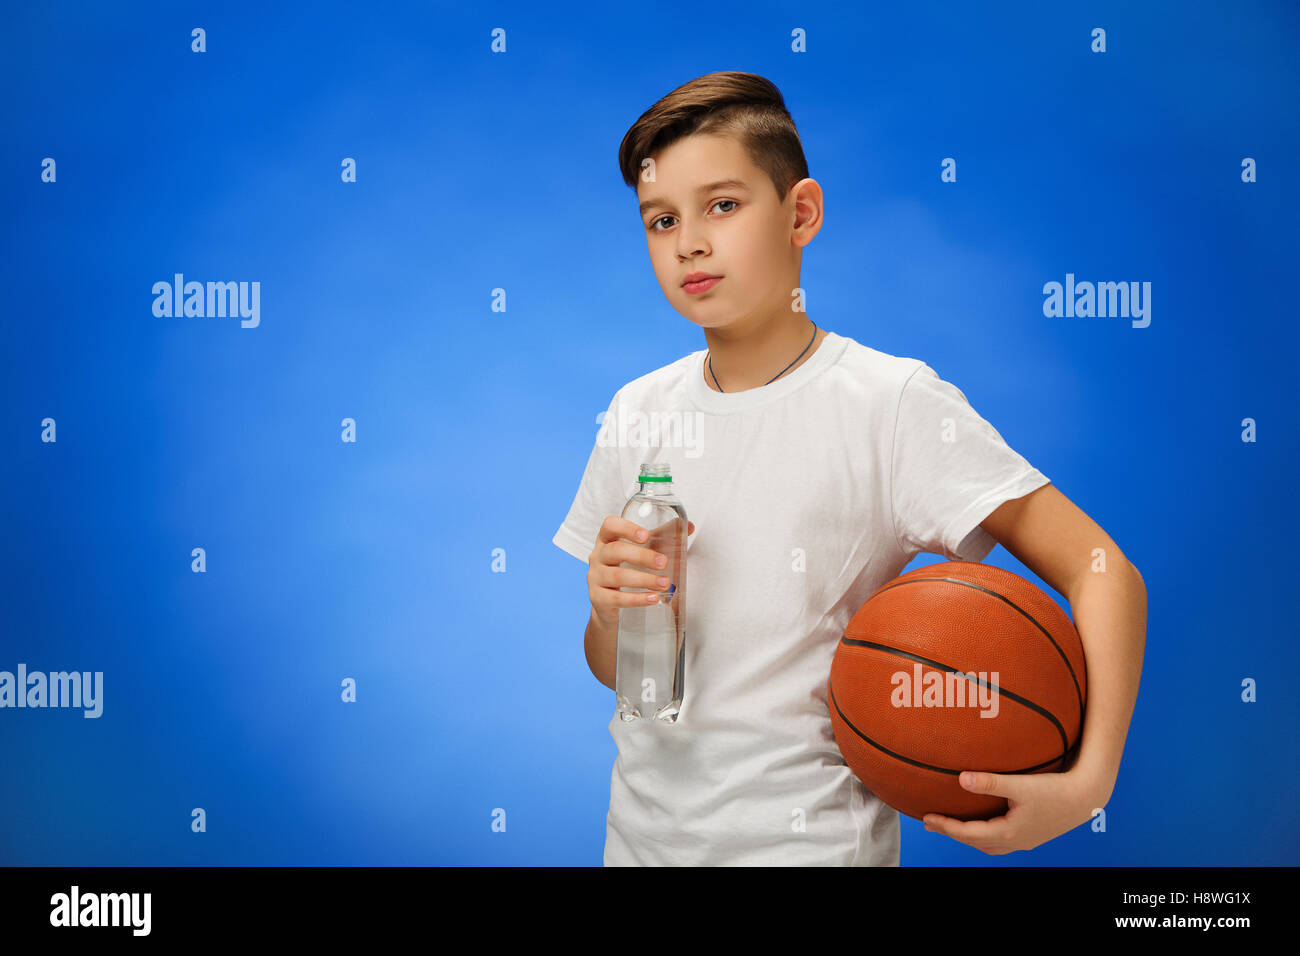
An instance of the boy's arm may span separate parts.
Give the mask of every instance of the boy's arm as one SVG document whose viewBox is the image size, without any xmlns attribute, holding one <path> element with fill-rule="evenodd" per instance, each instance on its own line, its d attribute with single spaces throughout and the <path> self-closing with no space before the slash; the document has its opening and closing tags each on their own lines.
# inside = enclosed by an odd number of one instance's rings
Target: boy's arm
<svg viewBox="0 0 1300 956">
<path fill-rule="evenodd" d="M 618 613 L 616 609 L 612 618 L 601 616 L 593 606 L 584 637 L 584 645 L 587 662 L 592 673 L 600 682 L 611 689 L 615 689 L 618 622 Z"/>
<path fill-rule="evenodd" d="M 1147 606 L 1146 590 L 1141 575 L 1105 531 L 1054 486 L 1050 483 L 1021 498 L 1005 502 L 980 525 L 1022 563 L 1066 598 L 1085 651 L 1088 678 L 1088 691 L 1083 732 L 1074 769 L 1097 786 L 1106 803 L 1113 789 L 1137 694 L 1144 652 Z"/>
<path fill-rule="evenodd" d="M 1085 719 L 1078 754 L 1072 766 L 1059 773 L 1012 775 L 983 772 L 961 773 L 959 781 L 973 792 L 1007 797 L 1009 812 L 991 820 L 962 821 L 931 813 L 924 817 L 925 826 L 992 855 L 1033 848 L 1089 820 L 1095 810 L 1105 805 L 1111 796 L 1137 694 L 1144 651 L 1147 605 L 1146 591 L 1141 575 L 1100 527 L 1050 484 L 1001 505 L 980 525 L 1045 582 L 1067 598 L 1085 653 L 1089 680 Z"/>
</svg>

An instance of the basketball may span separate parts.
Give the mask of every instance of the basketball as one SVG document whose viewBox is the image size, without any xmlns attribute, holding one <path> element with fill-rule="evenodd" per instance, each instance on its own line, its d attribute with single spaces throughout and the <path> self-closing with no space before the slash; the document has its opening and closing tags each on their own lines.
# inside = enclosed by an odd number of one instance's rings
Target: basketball
<svg viewBox="0 0 1300 956">
<path fill-rule="evenodd" d="M 900 812 L 918 820 L 930 812 L 963 820 L 986 819 L 1006 813 L 1005 798 L 971 793 L 957 779 L 963 770 L 1018 774 L 1065 771 L 1081 736 L 1086 699 L 1085 650 L 1071 619 L 1053 599 L 1029 581 L 998 567 L 960 561 L 935 564 L 906 573 L 877 589 L 852 618 L 834 654 L 828 685 L 828 705 L 836 742 L 848 766 L 871 792 Z"/>
</svg>

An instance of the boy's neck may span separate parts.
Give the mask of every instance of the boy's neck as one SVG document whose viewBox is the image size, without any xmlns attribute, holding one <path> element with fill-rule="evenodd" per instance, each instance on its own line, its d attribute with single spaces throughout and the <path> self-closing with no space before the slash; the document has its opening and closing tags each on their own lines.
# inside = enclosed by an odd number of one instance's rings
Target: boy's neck
<svg viewBox="0 0 1300 956">
<path fill-rule="evenodd" d="M 780 381 L 812 358 L 828 331 L 817 327 L 814 341 L 814 323 L 806 313 L 798 313 L 755 329 L 704 329 L 708 350 L 703 372 L 707 385 L 711 390 L 729 393 L 745 391 L 768 383 L 798 357 L 798 361 L 775 380 Z"/>
</svg>

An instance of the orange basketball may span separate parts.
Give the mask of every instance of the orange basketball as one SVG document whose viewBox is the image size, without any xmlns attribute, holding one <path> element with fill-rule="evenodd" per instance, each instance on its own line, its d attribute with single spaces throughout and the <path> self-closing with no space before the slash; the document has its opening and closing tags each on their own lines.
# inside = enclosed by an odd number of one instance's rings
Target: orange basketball
<svg viewBox="0 0 1300 956">
<path fill-rule="evenodd" d="M 847 764 L 869 790 L 900 812 L 917 819 L 931 812 L 968 821 L 1003 815 L 1008 809 L 1005 798 L 972 793 L 961 786 L 957 776 L 964 770 L 1019 774 L 1064 771 L 1080 738 L 1086 699 L 1085 656 L 1080 638 L 1069 616 L 1043 591 L 1021 577 L 997 567 L 961 561 L 935 564 L 906 573 L 878 589 L 853 617 L 834 655 L 828 686 L 828 702 L 835 739 Z"/>
</svg>

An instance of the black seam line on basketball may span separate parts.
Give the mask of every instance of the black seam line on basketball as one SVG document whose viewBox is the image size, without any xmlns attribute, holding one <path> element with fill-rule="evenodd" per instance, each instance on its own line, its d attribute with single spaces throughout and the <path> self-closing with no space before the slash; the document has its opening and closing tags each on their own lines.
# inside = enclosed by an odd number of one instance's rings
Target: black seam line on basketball
<svg viewBox="0 0 1300 956">
<path fill-rule="evenodd" d="M 970 681 L 969 673 L 952 666 L 906 651 L 871 641 L 849 637 L 844 634 L 841 643 L 871 648 L 910 659 L 935 668 L 959 675 Z M 1020 695 L 997 687 L 989 682 L 977 676 L 973 679 L 981 685 L 989 687 L 1001 696 L 1005 696 L 1037 712 L 1049 720 L 1055 726 L 1061 738 L 1063 753 L 1067 753 L 1070 745 L 1067 734 L 1059 720 L 1050 711 Z"/>
<path fill-rule="evenodd" d="M 925 581 L 945 581 L 979 590 L 999 599 L 1021 614 L 1043 633 L 1060 655 L 1073 681 L 1079 708 L 1081 727 L 1084 716 L 1084 704 L 1077 677 L 1068 657 L 1046 628 L 1024 609 L 997 592 L 979 585 L 964 580 L 947 577 L 922 577 L 904 581 L 897 581 L 878 589 L 882 591 L 903 585 L 919 583 Z"/>
<path fill-rule="evenodd" d="M 835 699 L 833 689 L 829 689 L 830 701 L 836 712 L 848 727 L 858 736 L 867 743 L 889 756 L 901 761 L 921 768 L 954 776 L 958 775 L 961 771 L 933 765 L 907 757 L 890 750 L 866 735 L 851 722 L 839 707 Z M 1055 758 L 1032 767 L 1015 770 L 989 771 L 997 773 L 1015 774 L 1034 773 L 1060 763 L 1061 758 Z"/>
</svg>

